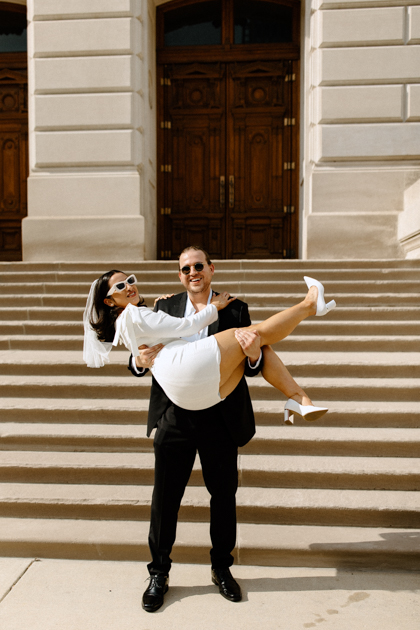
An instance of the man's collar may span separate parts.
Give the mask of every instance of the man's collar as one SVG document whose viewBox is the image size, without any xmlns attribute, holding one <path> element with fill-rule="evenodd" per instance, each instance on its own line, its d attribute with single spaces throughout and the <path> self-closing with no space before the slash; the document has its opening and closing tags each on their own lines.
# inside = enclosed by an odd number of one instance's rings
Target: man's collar
<svg viewBox="0 0 420 630">
<path fill-rule="evenodd" d="M 187 294 L 187 298 L 185 310 L 185 316 L 193 315 L 196 311 L 196 310 L 190 298 L 188 292 Z M 207 304 L 210 304 L 213 293 L 213 291 L 211 288 L 208 299 Z"/>
</svg>

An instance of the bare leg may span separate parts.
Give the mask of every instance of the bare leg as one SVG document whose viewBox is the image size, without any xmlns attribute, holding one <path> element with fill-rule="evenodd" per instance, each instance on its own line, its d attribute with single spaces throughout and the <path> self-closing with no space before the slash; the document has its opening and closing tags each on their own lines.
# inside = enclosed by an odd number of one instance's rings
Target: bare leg
<svg viewBox="0 0 420 630">
<path fill-rule="evenodd" d="M 224 398 L 230 394 L 236 387 L 240 381 L 244 374 L 245 364 L 245 359 L 240 363 L 240 364 L 233 372 L 223 384 L 224 385 L 220 385 L 219 391 L 221 398 Z"/>
<path fill-rule="evenodd" d="M 309 291 L 305 299 L 297 305 L 278 313 L 257 325 L 249 327 L 250 330 L 257 330 L 261 337 L 261 345 L 269 345 L 277 342 L 288 336 L 300 322 L 316 312 L 317 288 L 313 287 Z M 220 375 L 220 393 L 223 398 L 234 390 L 242 375 L 238 369 L 245 358 L 241 348 L 234 335 L 234 328 L 215 334 L 221 354 Z M 279 365 L 276 361 L 274 370 L 278 371 Z M 276 374 L 272 374 L 273 381 Z"/>
<path fill-rule="evenodd" d="M 265 346 L 262 348 L 264 360 L 263 365 L 262 374 L 266 381 L 282 392 L 288 398 L 292 398 L 301 405 L 312 405 L 313 403 L 302 388 L 297 384 L 284 364 L 270 346 Z"/>
<path fill-rule="evenodd" d="M 281 392 L 288 398 L 292 398 L 301 405 L 313 405 L 312 401 L 306 393 L 297 383 L 281 360 L 269 345 L 262 348 L 263 356 L 263 367 L 261 372 L 266 381 Z M 244 361 L 239 365 L 233 372 L 224 384 L 220 386 L 220 395 L 223 398 L 230 394 L 236 387 L 244 374 Z"/>
</svg>

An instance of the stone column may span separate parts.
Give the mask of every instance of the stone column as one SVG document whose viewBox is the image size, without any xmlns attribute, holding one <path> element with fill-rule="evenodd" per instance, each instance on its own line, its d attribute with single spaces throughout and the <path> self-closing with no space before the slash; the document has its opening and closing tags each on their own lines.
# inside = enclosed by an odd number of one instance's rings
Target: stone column
<svg viewBox="0 0 420 630">
<path fill-rule="evenodd" d="M 310 42 L 306 56 L 310 87 L 305 97 L 309 120 L 307 128 L 312 140 L 305 148 L 306 172 L 305 209 L 307 213 L 307 231 L 305 243 L 305 255 L 310 258 L 400 258 L 406 256 L 400 242 L 405 223 L 400 220 L 407 209 L 407 191 L 420 177 L 420 91 L 418 86 L 420 61 L 420 7 L 400 6 L 406 3 L 395 0 L 395 6 L 375 7 L 368 0 L 355 3 L 351 0 L 319 0 L 319 4 L 306 5 L 310 13 Z"/>
<path fill-rule="evenodd" d="M 417 178 L 411 185 L 406 188 L 404 196 L 404 210 L 399 217 L 398 233 L 399 239 L 405 254 L 406 258 L 413 259 L 420 259 L 420 178 Z"/>
<path fill-rule="evenodd" d="M 142 22 L 142 11 L 147 14 L 147 0 L 28 0 L 28 45 L 30 118 L 29 122 L 30 172 L 28 183 L 28 216 L 23 223 L 23 260 L 56 260 L 71 261 L 143 259 L 145 247 L 144 208 L 142 204 L 147 194 L 143 191 L 145 138 L 153 104 L 147 96 L 148 74 L 144 61 L 144 28 Z"/>
</svg>

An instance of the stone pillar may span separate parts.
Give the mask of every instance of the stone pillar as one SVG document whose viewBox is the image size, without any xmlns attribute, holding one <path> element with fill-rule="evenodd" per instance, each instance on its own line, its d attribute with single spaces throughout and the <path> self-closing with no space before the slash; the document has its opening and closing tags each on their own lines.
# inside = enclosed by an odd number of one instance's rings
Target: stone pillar
<svg viewBox="0 0 420 630">
<path fill-rule="evenodd" d="M 418 179 L 406 188 L 404 196 L 404 210 L 399 217 L 398 233 L 399 239 L 404 251 L 406 258 L 415 259 L 420 259 L 420 179 Z"/>
<path fill-rule="evenodd" d="M 148 95 L 148 63 L 152 63 L 144 39 L 143 15 L 147 15 L 148 0 L 28 0 L 28 27 L 30 175 L 28 182 L 28 216 L 23 223 L 23 260 L 56 260 L 71 261 L 143 259 L 145 254 L 144 216 L 148 190 L 144 190 L 144 182 L 151 178 L 143 163 L 154 104 L 154 94 Z"/>
<path fill-rule="evenodd" d="M 420 61 L 420 7 L 407 7 L 395 0 L 395 6 L 375 7 L 367 0 L 365 9 L 363 0 L 356 4 L 351 0 L 319 0 L 319 5 L 306 5 L 310 15 L 310 37 L 306 52 L 307 91 L 306 96 L 308 141 L 305 147 L 305 207 L 307 224 L 303 255 L 310 258 L 402 258 L 406 253 L 401 246 L 398 225 L 408 199 L 406 192 L 420 177 L 420 91 L 418 84 Z"/>
</svg>

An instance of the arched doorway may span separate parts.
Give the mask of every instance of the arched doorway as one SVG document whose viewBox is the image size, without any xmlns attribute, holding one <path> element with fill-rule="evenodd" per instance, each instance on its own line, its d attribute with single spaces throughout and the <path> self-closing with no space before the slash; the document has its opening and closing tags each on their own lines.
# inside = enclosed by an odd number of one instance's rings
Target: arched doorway
<svg viewBox="0 0 420 630">
<path fill-rule="evenodd" d="M 26 46 L 26 7 L 8 2 L 0 2 L 0 261 L 22 260 L 21 221 L 27 214 L 28 139 L 27 61 Z"/>
<path fill-rule="evenodd" d="M 157 13 L 158 131 L 158 253 L 162 259 L 175 258 L 187 243 L 201 243 L 214 258 L 295 258 L 298 251 L 298 168 L 299 55 L 300 0 L 178 0 L 159 7 Z"/>
</svg>

